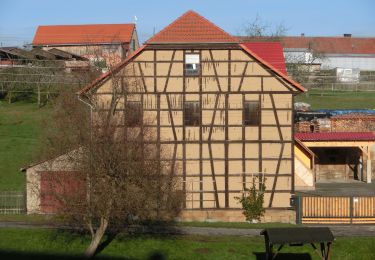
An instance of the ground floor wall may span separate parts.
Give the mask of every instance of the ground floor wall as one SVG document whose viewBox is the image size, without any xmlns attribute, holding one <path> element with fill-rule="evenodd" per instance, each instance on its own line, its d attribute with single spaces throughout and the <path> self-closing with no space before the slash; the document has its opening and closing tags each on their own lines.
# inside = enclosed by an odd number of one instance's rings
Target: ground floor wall
<svg viewBox="0 0 375 260">
<path fill-rule="evenodd" d="M 236 210 L 185 210 L 181 212 L 180 219 L 182 221 L 201 221 L 214 222 L 218 221 L 227 222 L 245 222 L 246 220 L 243 214 L 241 209 Z M 294 209 L 267 209 L 263 217 L 261 217 L 261 222 L 270 222 L 291 223 L 295 223 L 296 219 L 296 215 Z"/>
</svg>

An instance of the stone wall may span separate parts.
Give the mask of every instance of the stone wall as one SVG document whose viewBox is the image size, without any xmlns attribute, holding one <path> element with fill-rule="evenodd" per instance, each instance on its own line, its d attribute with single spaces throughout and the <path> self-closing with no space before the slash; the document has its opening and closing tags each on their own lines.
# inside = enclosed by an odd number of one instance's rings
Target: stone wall
<svg viewBox="0 0 375 260">
<path fill-rule="evenodd" d="M 185 221 L 201 221 L 214 222 L 218 221 L 229 222 L 245 222 L 246 220 L 243 214 L 242 215 L 242 210 L 183 210 L 180 216 L 180 220 Z M 291 223 L 295 223 L 296 219 L 296 215 L 294 210 L 290 209 L 267 209 L 264 216 L 261 218 L 261 222 L 270 222 Z"/>
</svg>

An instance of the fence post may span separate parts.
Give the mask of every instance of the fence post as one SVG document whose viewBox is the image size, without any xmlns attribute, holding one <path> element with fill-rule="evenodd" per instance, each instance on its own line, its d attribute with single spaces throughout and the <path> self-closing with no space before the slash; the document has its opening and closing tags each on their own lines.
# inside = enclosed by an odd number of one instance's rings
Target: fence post
<svg viewBox="0 0 375 260">
<path fill-rule="evenodd" d="M 294 208 L 296 212 L 296 224 L 302 224 L 302 197 L 299 195 L 293 195 L 291 199 L 291 206 L 294 206 Z"/>
<path fill-rule="evenodd" d="M 353 222 L 353 196 L 350 196 L 350 224 L 354 223 Z"/>
</svg>

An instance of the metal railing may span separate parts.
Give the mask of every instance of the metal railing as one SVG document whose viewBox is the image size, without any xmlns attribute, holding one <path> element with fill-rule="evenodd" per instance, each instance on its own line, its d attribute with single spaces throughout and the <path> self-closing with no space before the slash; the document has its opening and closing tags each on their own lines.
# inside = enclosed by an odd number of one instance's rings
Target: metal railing
<svg viewBox="0 0 375 260">
<path fill-rule="evenodd" d="M 1 191 L 0 194 L 0 214 L 24 214 L 26 211 L 26 196 L 24 192 L 16 191 Z"/>
</svg>

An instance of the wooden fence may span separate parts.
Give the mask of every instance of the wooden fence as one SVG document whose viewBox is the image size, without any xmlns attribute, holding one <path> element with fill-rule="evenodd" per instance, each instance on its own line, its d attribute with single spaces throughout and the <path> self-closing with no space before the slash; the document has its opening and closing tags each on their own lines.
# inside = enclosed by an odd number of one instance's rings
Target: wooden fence
<svg viewBox="0 0 375 260">
<path fill-rule="evenodd" d="M 26 212 L 26 197 L 24 192 L 14 191 L 4 191 L 0 192 L 0 214 L 22 214 Z"/>
<path fill-rule="evenodd" d="M 297 198 L 296 208 L 297 218 L 297 223 L 304 224 L 375 224 L 375 196 L 301 196 Z"/>
</svg>

